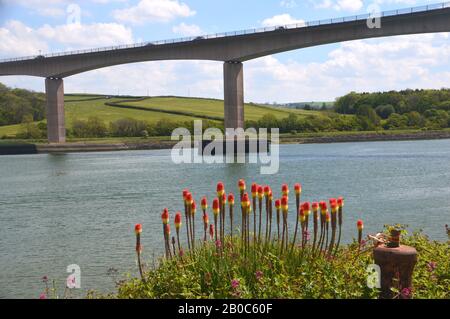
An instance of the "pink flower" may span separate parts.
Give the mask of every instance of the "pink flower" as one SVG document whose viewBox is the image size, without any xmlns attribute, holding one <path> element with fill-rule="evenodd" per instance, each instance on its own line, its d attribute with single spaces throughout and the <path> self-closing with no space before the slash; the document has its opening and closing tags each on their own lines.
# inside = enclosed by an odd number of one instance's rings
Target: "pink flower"
<svg viewBox="0 0 450 319">
<path fill-rule="evenodd" d="M 48 281 L 48 275 L 47 277 L 46 275 L 42 277 L 42 282 L 47 283 Z"/>
<path fill-rule="evenodd" d="M 179 252 L 179 256 L 182 257 L 183 257 L 184 253 L 183 249 L 180 249 Z"/>
<path fill-rule="evenodd" d="M 237 289 L 239 286 L 239 280 L 235 279 L 234 278 L 231 282 L 231 285 L 233 289 Z"/>
<path fill-rule="evenodd" d="M 47 299 L 47 297 L 45 293 L 41 293 L 39 297 L 39 299 Z"/>
<path fill-rule="evenodd" d="M 220 240 L 218 240 L 215 242 L 216 248 L 221 248 L 222 246 L 222 244 Z"/>
<path fill-rule="evenodd" d="M 259 270 L 257 271 L 256 271 L 255 275 L 257 280 L 259 281 L 261 280 L 263 276 L 263 272 Z"/>
</svg>

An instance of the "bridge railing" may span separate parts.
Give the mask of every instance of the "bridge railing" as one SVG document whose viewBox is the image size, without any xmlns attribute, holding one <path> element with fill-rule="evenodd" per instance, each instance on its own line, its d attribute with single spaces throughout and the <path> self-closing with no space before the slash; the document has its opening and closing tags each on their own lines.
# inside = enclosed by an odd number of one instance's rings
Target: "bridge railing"
<svg viewBox="0 0 450 319">
<path fill-rule="evenodd" d="M 371 14 L 363 14 L 359 15 L 320 20 L 292 24 L 250 29 L 220 33 L 197 36 L 147 42 L 124 45 L 112 46 L 90 49 L 86 49 L 53 53 L 41 55 L 28 56 L 15 58 L 9 58 L 0 60 L 0 63 L 12 62 L 36 59 L 37 58 L 46 58 L 80 54 L 102 52 L 107 51 L 137 48 L 148 46 L 154 46 L 195 41 L 210 39 L 237 36 L 242 35 L 276 31 L 276 30 L 293 29 L 340 23 L 363 20 L 366 20 L 371 17 Z M 372 17 L 385 17 L 423 12 L 448 8 L 450 8 L 450 2 L 442 2 L 444 3 L 433 4 L 388 11 L 384 11 L 379 13 L 375 13 Z"/>
</svg>

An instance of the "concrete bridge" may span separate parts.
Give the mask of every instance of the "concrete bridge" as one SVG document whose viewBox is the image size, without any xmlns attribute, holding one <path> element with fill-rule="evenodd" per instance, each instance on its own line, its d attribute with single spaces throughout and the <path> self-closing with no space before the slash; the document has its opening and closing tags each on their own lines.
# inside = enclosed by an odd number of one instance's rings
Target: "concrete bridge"
<svg viewBox="0 0 450 319">
<path fill-rule="evenodd" d="M 380 13 L 381 28 L 369 28 L 367 22 L 369 15 L 365 15 L 310 22 L 302 24 L 250 30 L 180 39 L 70 52 L 12 59 L 0 61 L 0 76 L 11 75 L 23 75 L 43 77 L 46 83 L 48 142 L 53 143 L 65 143 L 64 100 L 63 78 L 91 70 L 122 64 L 147 61 L 170 60 L 203 60 L 222 61 L 224 73 L 224 112 L 225 128 L 239 128 L 244 126 L 244 107 L 243 62 L 253 59 L 282 52 L 326 44 L 361 39 L 413 34 L 444 32 L 450 32 L 450 2 L 432 5 Z"/>
</svg>

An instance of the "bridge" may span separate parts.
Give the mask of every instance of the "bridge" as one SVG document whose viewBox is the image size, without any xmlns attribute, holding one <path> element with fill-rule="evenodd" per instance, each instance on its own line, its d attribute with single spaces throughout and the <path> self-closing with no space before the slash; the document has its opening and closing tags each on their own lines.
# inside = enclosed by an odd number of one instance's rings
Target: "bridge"
<svg viewBox="0 0 450 319">
<path fill-rule="evenodd" d="M 243 62 L 265 56 L 287 51 L 327 44 L 353 40 L 392 36 L 442 32 L 450 32 L 450 2 L 431 5 L 384 12 L 377 15 L 381 20 L 381 28 L 369 28 L 367 22 L 372 17 L 368 14 L 356 16 L 309 22 L 299 24 L 240 31 L 186 38 L 119 46 L 0 60 L 0 76 L 13 75 L 37 76 L 45 78 L 48 142 L 53 143 L 65 143 L 64 97 L 64 78 L 91 70 L 117 65 L 147 61 L 174 60 L 207 60 L 223 62 L 224 90 L 224 128 L 242 128 L 244 124 L 244 105 Z"/>
</svg>

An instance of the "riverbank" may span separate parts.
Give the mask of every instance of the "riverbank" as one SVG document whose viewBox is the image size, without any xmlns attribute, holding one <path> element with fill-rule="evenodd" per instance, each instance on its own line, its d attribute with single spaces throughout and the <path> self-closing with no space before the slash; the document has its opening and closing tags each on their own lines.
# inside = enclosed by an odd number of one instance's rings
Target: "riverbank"
<svg viewBox="0 0 450 319">
<path fill-rule="evenodd" d="M 169 137 L 157 137 L 155 138 L 115 138 L 81 139 L 69 139 L 67 143 L 61 144 L 49 144 L 42 140 L 0 140 L 0 155 L 25 154 L 54 153 L 87 152 L 138 150 L 171 149 L 178 141 L 171 141 Z M 424 140 L 445 139 L 450 139 L 450 130 L 431 131 L 410 130 L 367 132 L 331 132 L 288 134 L 282 134 L 280 137 L 280 144 L 311 144 L 334 143 L 384 141 Z"/>
</svg>

